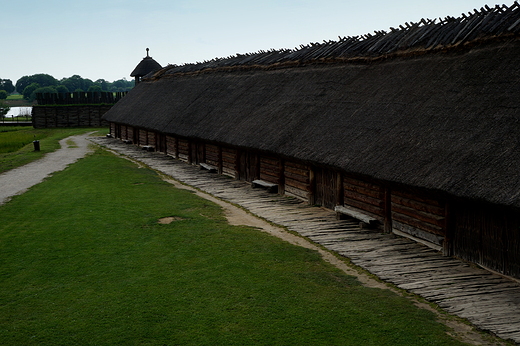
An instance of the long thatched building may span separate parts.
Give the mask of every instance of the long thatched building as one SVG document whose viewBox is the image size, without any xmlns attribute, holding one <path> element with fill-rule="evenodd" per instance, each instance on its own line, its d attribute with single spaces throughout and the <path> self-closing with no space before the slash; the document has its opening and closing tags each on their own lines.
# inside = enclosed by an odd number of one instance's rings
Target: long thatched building
<svg viewBox="0 0 520 346">
<path fill-rule="evenodd" d="M 258 184 L 270 183 L 278 188 L 278 193 L 289 194 L 361 219 L 385 230 L 419 238 L 444 252 L 488 267 L 520 279 L 520 58 L 520 5 L 516 2 L 510 6 L 485 7 L 460 17 L 421 21 L 384 32 L 307 45 L 294 50 L 271 50 L 179 66 L 168 66 L 148 75 L 103 117 L 110 123 L 112 136 L 160 151 L 191 163 L 213 166 L 218 172 Z"/>
</svg>

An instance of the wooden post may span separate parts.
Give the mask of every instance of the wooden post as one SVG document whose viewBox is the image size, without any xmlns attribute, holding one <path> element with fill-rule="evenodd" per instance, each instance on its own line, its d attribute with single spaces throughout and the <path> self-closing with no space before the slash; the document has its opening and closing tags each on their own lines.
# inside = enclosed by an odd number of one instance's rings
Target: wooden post
<svg viewBox="0 0 520 346">
<path fill-rule="evenodd" d="M 392 204 L 391 197 L 392 195 L 391 190 L 389 187 L 385 187 L 384 190 L 384 232 L 387 233 L 392 233 L 393 226 L 392 223 Z"/>
<path fill-rule="evenodd" d="M 218 174 L 223 174 L 223 160 L 222 147 L 220 146 L 218 146 Z"/>
<path fill-rule="evenodd" d="M 175 137 L 175 152 L 174 154 L 176 159 L 179 159 L 179 141 L 178 137 Z"/>
<path fill-rule="evenodd" d="M 234 177 L 236 180 L 240 180 L 240 159 L 241 151 L 238 149 L 236 149 L 235 152 L 235 156 L 234 165 L 233 170 L 234 168 Z"/>
<path fill-rule="evenodd" d="M 446 200 L 445 205 L 445 234 L 443 244 L 443 256 L 454 256 L 453 245 L 454 229 L 451 205 Z"/>
<path fill-rule="evenodd" d="M 192 142 L 189 140 L 187 140 L 188 144 L 188 156 L 187 161 L 188 159 L 188 164 L 192 164 L 193 163 L 192 146 Z"/>
<path fill-rule="evenodd" d="M 260 156 L 257 152 L 255 155 L 255 177 L 253 177 L 253 180 L 258 179 L 260 179 Z"/>
<path fill-rule="evenodd" d="M 344 203 L 344 192 L 343 179 L 343 175 L 341 172 L 337 172 L 336 177 L 336 205 L 343 205 Z"/>
<path fill-rule="evenodd" d="M 281 157 L 279 160 L 279 166 L 278 183 L 277 181 L 278 187 L 278 193 L 282 195 L 285 194 L 285 166 L 284 161 Z"/>
<path fill-rule="evenodd" d="M 316 192 L 316 182 L 315 171 L 313 167 L 309 165 L 309 182 L 308 203 L 311 205 L 315 204 Z"/>
</svg>

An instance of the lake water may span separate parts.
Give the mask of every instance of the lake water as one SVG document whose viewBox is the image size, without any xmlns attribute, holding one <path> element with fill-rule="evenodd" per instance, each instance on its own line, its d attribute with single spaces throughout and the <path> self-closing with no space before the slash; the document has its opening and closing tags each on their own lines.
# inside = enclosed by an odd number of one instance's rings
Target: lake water
<svg viewBox="0 0 520 346">
<path fill-rule="evenodd" d="M 15 117 L 19 115 L 30 115 L 32 110 L 32 107 L 11 107 L 9 111 L 6 115 L 6 117 Z"/>
</svg>

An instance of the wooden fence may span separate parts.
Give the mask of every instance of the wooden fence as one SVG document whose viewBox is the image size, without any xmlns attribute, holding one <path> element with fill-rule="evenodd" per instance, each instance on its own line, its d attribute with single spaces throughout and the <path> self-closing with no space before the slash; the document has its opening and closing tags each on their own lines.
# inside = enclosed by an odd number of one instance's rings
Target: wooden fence
<svg viewBox="0 0 520 346">
<path fill-rule="evenodd" d="M 127 92 L 74 92 L 72 93 L 37 93 L 36 98 L 38 105 L 33 107 L 32 112 L 32 123 L 35 128 L 74 127 L 104 127 L 109 125 L 101 118 L 112 106 L 127 94 Z"/>
<path fill-rule="evenodd" d="M 34 128 L 79 127 L 105 127 L 109 124 L 101 117 L 113 106 L 109 104 L 89 104 L 85 105 L 70 105 L 66 106 L 58 105 L 34 106 L 32 110 L 32 122 Z"/>
<path fill-rule="evenodd" d="M 36 98 L 38 105 L 67 105 L 90 104 L 114 104 L 127 94 L 127 92 L 73 92 L 71 93 L 36 93 Z"/>
</svg>

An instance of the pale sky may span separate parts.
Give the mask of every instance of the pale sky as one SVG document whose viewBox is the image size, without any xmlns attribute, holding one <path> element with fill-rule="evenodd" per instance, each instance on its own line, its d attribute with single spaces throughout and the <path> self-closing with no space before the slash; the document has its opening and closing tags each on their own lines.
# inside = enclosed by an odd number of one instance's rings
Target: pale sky
<svg viewBox="0 0 520 346">
<path fill-rule="evenodd" d="M 497 4 L 481 0 L 343 0 L 271 0 L 249 1 L 227 0 L 88 0 L 75 1 L 55 0 L 34 0 L 24 1 L 0 0 L 0 31 L 2 35 L 0 46 L 0 78 L 12 80 L 13 84 L 22 76 L 43 73 L 49 74 L 59 79 L 77 74 L 85 78 L 96 80 L 101 78 L 111 82 L 123 78 L 131 80 L 130 73 L 146 54 L 145 48 L 150 48 L 150 55 L 163 66 L 208 60 L 218 57 L 225 57 L 239 53 L 249 53 L 270 49 L 295 48 L 302 44 L 327 40 L 337 40 L 339 36 L 355 36 L 396 27 L 407 22 L 416 22 L 423 18 L 456 17 L 487 5 L 491 7 Z M 511 6 L 513 0 L 496 3 Z"/>
</svg>

